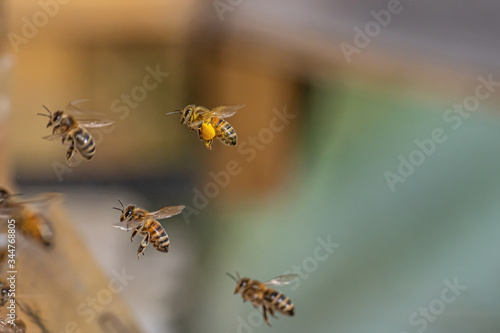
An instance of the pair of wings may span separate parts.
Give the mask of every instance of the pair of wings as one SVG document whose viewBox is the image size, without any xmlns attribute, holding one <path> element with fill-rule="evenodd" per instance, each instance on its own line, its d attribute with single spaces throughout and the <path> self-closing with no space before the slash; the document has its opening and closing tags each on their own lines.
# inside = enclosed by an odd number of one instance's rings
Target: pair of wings
<svg viewBox="0 0 500 333">
<path fill-rule="evenodd" d="M 13 200 L 9 198 L 0 201 L 0 217 L 10 217 L 18 209 L 23 206 L 27 204 L 31 204 L 35 206 L 40 210 L 47 209 L 49 205 L 60 200 L 62 196 L 58 193 L 44 193 L 30 199 L 20 200 Z"/>
<path fill-rule="evenodd" d="M 85 102 L 90 100 L 88 99 L 83 99 L 70 102 L 65 108 L 68 114 L 76 116 L 87 116 L 92 115 L 100 118 L 96 119 L 78 119 L 76 120 L 79 126 L 86 128 L 97 128 L 109 126 L 116 122 L 108 119 L 102 119 L 105 115 L 101 113 L 93 111 L 81 109 L 75 105 Z M 59 134 L 55 134 L 43 137 L 41 139 L 52 140 L 56 140 L 62 137 L 64 133 Z"/>
<path fill-rule="evenodd" d="M 195 128 L 197 127 L 207 120 L 214 117 L 223 118 L 227 118 L 232 116 L 239 110 L 245 107 L 245 105 L 229 105 L 225 106 L 220 106 L 216 107 L 209 111 L 204 112 L 201 116 L 202 118 L 201 120 L 190 123 L 190 127 Z"/>
<path fill-rule="evenodd" d="M 263 283 L 269 286 L 283 286 L 288 284 L 298 279 L 299 277 L 299 275 L 295 274 L 288 274 L 284 275 L 281 275 Z"/>
<path fill-rule="evenodd" d="M 178 206 L 170 206 L 162 208 L 158 211 L 152 212 L 143 217 L 135 219 L 130 220 L 125 222 L 120 222 L 113 224 L 113 226 L 126 231 L 134 229 L 138 226 L 143 224 L 150 220 L 154 220 L 165 219 L 176 215 L 182 212 L 185 206 L 180 205 Z"/>
</svg>

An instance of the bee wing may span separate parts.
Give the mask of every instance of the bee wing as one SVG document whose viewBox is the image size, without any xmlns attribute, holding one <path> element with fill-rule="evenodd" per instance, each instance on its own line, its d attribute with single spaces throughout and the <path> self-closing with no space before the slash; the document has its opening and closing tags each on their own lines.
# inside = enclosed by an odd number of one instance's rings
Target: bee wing
<svg viewBox="0 0 500 333">
<path fill-rule="evenodd" d="M 126 223 L 122 222 L 118 222 L 113 224 L 113 226 L 122 230 L 128 231 L 134 229 L 138 226 L 142 224 L 147 220 L 144 219 L 136 219 L 128 221 Z"/>
<path fill-rule="evenodd" d="M 90 120 L 77 120 L 80 126 L 87 128 L 96 128 L 109 126 L 115 123 L 116 122 L 108 119 L 96 120 L 92 120 L 88 119 Z"/>
<path fill-rule="evenodd" d="M 6 206 L 7 207 L 0 207 L 0 218 L 10 218 L 14 213 L 15 209 L 14 207 L 10 207 Z"/>
<path fill-rule="evenodd" d="M 78 107 L 77 105 L 80 104 L 90 101 L 91 100 L 87 98 L 85 99 L 81 99 L 72 101 L 67 104 L 65 108 L 69 114 L 75 115 L 76 116 L 87 115 L 92 114 L 90 115 L 101 116 L 105 115 L 101 112 L 99 112 Z"/>
<path fill-rule="evenodd" d="M 186 207 L 181 205 L 180 205 L 178 206 L 170 206 L 162 208 L 159 210 L 151 213 L 147 215 L 148 218 L 157 220 L 158 219 L 165 219 L 178 214 Z"/>
<path fill-rule="evenodd" d="M 54 141 L 59 139 L 63 137 L 64 135 L 64 133 L 60 134 L 58 134 L 50 135 L 42 137 L 42 139 L 45 139 L 50 141 Z"/>
<path fill-rule="evenodd" d="M 13 206 L 18 206 L 28 204 L 35 206 L 37 208 L 46 208 L 47 206 L 56 202 L 60 202 L 62 199 L 62 194 L 58 193 L 43 193 L 29 199 L 22 199 L 13 201 Z"/>
<path fill-rule="evenodd" d="M 299 275 L 295 274 L 289 274 L 285 275 L 282 275 L 274 278 L 264 283 L 267 285 L 283 286 L 288 284 L 299 278 Z"/>
<path fill-rule="evenodd" d="M 62 195 L 59 193 L 44 193 L 32 198 L 28 199 L 12 200 L 8 200 L 4 205 L 0 206 L 0 217 L 11 216 L 17 212 L 21 209 L 22 210 L 24 205 L 30 205 L 34 207 L 38 211 L 42 211 L 47 210 L 49 205 L 62 200 Z"/>
<path fill-rule="evenodd" d="M 213 108 L 210 112 L 207 113 L 207 115 L 214 116 L 222 118 L 227 118 L 232 116 L 239 110 L 246 106 L 244 105 L 230 105 L 228 106 L 221 106 Z"/>
</svg>

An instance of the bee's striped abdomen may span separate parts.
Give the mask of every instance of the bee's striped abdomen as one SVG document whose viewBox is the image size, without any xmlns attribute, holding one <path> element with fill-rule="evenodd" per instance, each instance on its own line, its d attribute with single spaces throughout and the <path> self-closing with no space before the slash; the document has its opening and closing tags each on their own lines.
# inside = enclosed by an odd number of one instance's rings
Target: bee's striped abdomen
<svg viewBox="0 0 500 333">
<path fill-rule="evenodd" d="M 150 241 L 154 247 L 156 249 L 161 252 L 169 252 L 169 239 L 167 234 L 165 230 L 159 222 L 153 219 L 147 229 L 150 235 Z"/>
<path fill-rule="evenodd" d="M 269 289 L 264 293 L 264 300 L 274 309 L 285 315 L 294 316 L 294 305 L 290 299 L 283 294 L 276 291 L 277 290 Z"/>
<path fill-rule="evenodd" d="M 95 142 L 94 140 L 88 131 L 80 127 L 79 127 L 74 137 L 75 143 L 77 149 L 83 157 L 89 160 L 95 155 Z"/>
<path fill-rule="evenodd" d="M 216 132 L 217 136 L 224 144 L 236 146 L 237 144 L 237 136 L 236 132 L 232 126 L 225 120 L 221 118 L 215 117 L 213 118 L 212 119 L 212 125 Z"/>
</svg>

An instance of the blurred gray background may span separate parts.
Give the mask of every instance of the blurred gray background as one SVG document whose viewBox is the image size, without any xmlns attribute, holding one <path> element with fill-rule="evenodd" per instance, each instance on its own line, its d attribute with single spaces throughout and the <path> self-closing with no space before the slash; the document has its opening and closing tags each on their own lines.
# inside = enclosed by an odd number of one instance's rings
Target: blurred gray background
<svg viewBox="0 0 500 333">
<path fill-rule="evenodd" d="M 2 20 L 4 24 L 2 107 L 3 153 L 2 180 L 17 184 L 23 194 L 53 191 L 65 193 L 64 210 L 92 256 L 106 276 L 124 267 L 135 277 L 122 294 L 142 332 L 451 332 L 498 332 L 500 328 L 500 250 L 499 165 L 500 119 L 499 3 L 494 1 L 228 1 L 89 1 L 41 1 L 4 1 Z M 54 110 L 80 98 L 91 98 L 90 106 L 117 121 L 113 131 L 102 134 L 94 160 L 67 169 L 62 144 L 39 139 L 48 133 L 45 118 L 37 117 L 43 104 Z M 133 203 L 152 211 L 168 205 L 187 204 L 187 213 L 162 222 L 171 239 L 171 253 L 163 254 L 150 247 L 137 262 L 138 239 L 131 245 L 128 233 L 111 227 L 119 218 L 117 197 L 125 203 Z M 272 329 L 266 326 L 254 308 L 233 294 L 235 284 L 224 273 L 235 273 L 264 281 L 287 272 L 300 273 L 300 281 L 278 289 L 291 298 L 296 307 L 296 316 L 271 318 Z M 229 104 L 247 105 L 229 120 L 239 135 L 239 147 L 227 147 L 217 141 L 209 152 L 195 134 L 179 124 L 179 115 L 164 115 L 189 103 L 211 107 Z M 158 67 L 165 74 L 154 89 L 143 90 L 145 76 Z M 26 22 L 34 22 L 38 14 L 39 26 L 27 36 Z M 335 245 L 328 250 L 320 246 L 329 240 Z M 124 103 L 124 95 L 132 96 L 133 104 Z"/>
</svg>

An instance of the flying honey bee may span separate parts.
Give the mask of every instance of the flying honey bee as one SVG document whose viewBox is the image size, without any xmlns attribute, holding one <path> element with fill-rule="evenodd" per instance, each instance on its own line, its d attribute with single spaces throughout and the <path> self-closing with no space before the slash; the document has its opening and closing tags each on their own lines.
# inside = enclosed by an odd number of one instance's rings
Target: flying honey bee
<svg viewBox="0 0 500 333">
<path fill-rule="evenodd" d="M 27 204 L 44 205 L 57 198 L 57 194 L 53 193 L 49 193 L 27 200 L 17 200 L 13 198 L 16 195 L 9 193 L 5 188 L 0 188 L 0 214 L 15 220 L 15 224 L 22 234 L 39 242 L 49 248 L 53 243 L 54 235 L 54 231 L 49 220 L 40 213 L 30 208 Z"/>
<path fill-rule="evenodd" d="M 224 119 L 232 116 L 240 109 L 244 107 L 244 105 L 229 106 L 222 106 L 216 107 L 210 110 L 202 106 L 188 105 L 182 110 L 178 110 L 166 114 L 181 113 L 181 118 L 180 123 L 188 126 L 191 131 L 197 130 L 200 140 L 204 141 L 207 148 L 211 151 L 213 140 L 217 138 L 226 145 L 235 146 L 237 145 L 237 134 L 233 127 Z"/>
<path fill-rule="evenodd" d="M 282 275 L 275 278 L 264 283 L 247 278 L 240 278 L 237 272 L 238 279 L 229 273 L 226 273 L 229 277 L 233 279 L 237 284 L 234 294 L 242 294 L 243 302 L 247 301 L 251 302 L 254 307 L 262 306 L 263 314 L 264 319 L 267 325 L 271 326 L 268 320 L 267 311 L 275 318 L 274 311 L 277 311 L 286 316 L 294 316 L 294 305 L 290 299 L 280 292 L 268 287 L 271 286 L 281 286 L 286 285 L 299 278 L 297 274 Z"/>
<path fill-rule="evenodd" d="M 88 160 L 92 159 L 96 151 L 96 146 L 95 141 L 86 128 L 96 128 L 108 126 L 114 124 L 114 121 L 108 120 L 77 120 L 70 114 L 60 110 L 53 113 L 44 105 L 42 106 L 49 114 L 39 113 L 37 115 L 49 117 L 46 128 L 53 126 L 52 135 L 43 137 L 43 139 L 52 140 L 61 139 L 64 145 L 68 141 L 70 146 L 66 154 L 66 158 L 68 165 L 71 165 L 70 161 L 75 152 L 78 151 L 82 157 Z M 72 104 L 79 101 L 69 103 L 69 106 L 74 112 L 81 111 Z"/>
<path fill-rule="evenodd" d="M 145 249 L 149 244 L 151 242 L 154 248 L 161 252 L 168 252 L 170 242 L 167 234 L 164 228 L 157 220 L 161 219 L 165 219 L 181 213 L 185 206 L 171 206 L 162 208 L 159 210 L 151 213 L 134 205 L 129 205 L 125 207 L 119 199 L 118 200 L 123 208 L 112 207 L 122 212 L 119 223 L 114 224 L 114 226 L 123 230 L 133 230 L 130 240 L 133 241 L 134 236 L 138 233 L 144 237 L 139 246 L 137 253 L 138 259 L 140 258 L 140 253 L 144 254 Z"/>
</svg>

